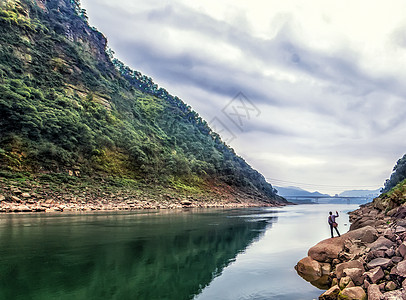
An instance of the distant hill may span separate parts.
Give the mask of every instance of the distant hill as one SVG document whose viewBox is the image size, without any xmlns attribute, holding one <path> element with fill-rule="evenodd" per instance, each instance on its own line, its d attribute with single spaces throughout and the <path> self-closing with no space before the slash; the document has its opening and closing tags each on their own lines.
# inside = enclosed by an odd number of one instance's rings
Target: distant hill
<svg viewBox="0 0 406 300">
<path fill-rule="evenodd" d="M 380 189 L 375 189 L 377 190 L 348 190 L 343 192 L 339 194 L 339 196 L 344 197 L 368 197 L 372 199 L 378 197 L 380 194 Z"/>
<path fill-rule="evenodd" d="M 325 194 L 323 194 L 317 191 L 315 192 L 310 192 L 306 190 L 297 187 L 291 186 L 287 187 L 275 187 L 275 188 L 278 192 L 279 195 L 283 197 L 294 196 L 325 196 L 329 197 L 331 195 Z"/>
</svg>

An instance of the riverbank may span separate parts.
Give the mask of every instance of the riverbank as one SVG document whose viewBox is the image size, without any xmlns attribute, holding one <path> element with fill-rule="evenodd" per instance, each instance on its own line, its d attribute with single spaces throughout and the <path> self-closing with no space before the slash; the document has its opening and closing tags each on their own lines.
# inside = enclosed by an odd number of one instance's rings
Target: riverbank
<svg viewBox="0 0 406 300">
<path fill-rule="evenodd" d="M 224 184 L 214 183 L 209 187 L 193 190 L 187 187 L 166 187 L 140 183 L 132 180 L 97 178 L 79 178 L 71 176 L 43 176 L 39 178 L 8 178 L 0 177 L 0 213 L 35 212 L 72 212 L 95 211 L 115 211 L 149 209 L 213 208 L 255 207 L 280 206 L 284 204 L 272 199 L 266 198 L 258 193 L 242 191 Z"/>
<path fill-rule="evenodd" d="M 350 214 L 351 227 L 349 232 L 338 237 L 324 240 L 309 249 L 307 257 L 299 261 L 295 267 L 299 275 L 321 289 L 328 289 L 318 298 L 322 300 L 349 299 L 368 299 L 372 300 L 389 299 L 406 299 L 406 219 L 406 204 L 391 195 L 384 195 L 379 198 L 355 211 Z"/>
</svg>

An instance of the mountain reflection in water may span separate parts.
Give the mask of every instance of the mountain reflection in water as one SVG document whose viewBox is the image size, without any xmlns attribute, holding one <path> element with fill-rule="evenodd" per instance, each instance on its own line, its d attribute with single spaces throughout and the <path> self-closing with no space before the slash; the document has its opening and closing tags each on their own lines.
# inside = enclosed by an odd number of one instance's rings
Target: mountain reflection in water
<svg viewBox="0 0 406 300">
<path fill-rule="evenodd" d="M 235 260 L 236 256 L 261 237 L 265 231 L 276 219 L 272 212 L 261 209 L 238 209 L 234 210 L 207 210 L 172 212 L 103 213 L 76 215 L 42 215 L 3 215 L 0 224 L 0 299 L 191 299 L 202 291 L 227 266 Z"/>
</svg>

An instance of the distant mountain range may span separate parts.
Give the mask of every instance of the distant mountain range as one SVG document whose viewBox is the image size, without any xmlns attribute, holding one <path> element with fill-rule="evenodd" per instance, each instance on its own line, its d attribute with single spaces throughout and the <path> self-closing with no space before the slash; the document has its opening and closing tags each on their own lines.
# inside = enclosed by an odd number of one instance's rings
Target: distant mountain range
<svg viewBox="0 0 406 300">
<path fill-rule="evenodd" d="M 310 192 L 300 188 L 292 186 L 288 186 L 290 187 L 275 187 L 278 192 L 279 195 L 283 197 L 296 196 L 324 196 L 328 197 L 331 195 L 325 194 L 323 194 L 317 191 L 315 192 Z"/>
<path fill-rule="evenodd" d="M 289 198 L 289 196 L 324 196 L 329 197 L 331 196 L 327 194 L 323 194 L 317 191 L 313 192 L 310 192 L 301 188 L 292 186 L 288 186 L 290 187 L 275 187 L 278 192 L 279 195 L 286 198 Z M 338 197 L 367 197 L 372 199 L 379 196 L 380 194 L 380 189 L 375 189 L 377 190 L 348 190 L 338 194 Z"/>
<path fill-rule="evenodd" d="M 338 196 L 345 197 L 366 197 L 375 198 L 379 196 L 380 194 L 380 190 L 382 189 L 378 189 L 374 190 L 351 190 L 345 191 L 339 194 Z"/>
</svg>

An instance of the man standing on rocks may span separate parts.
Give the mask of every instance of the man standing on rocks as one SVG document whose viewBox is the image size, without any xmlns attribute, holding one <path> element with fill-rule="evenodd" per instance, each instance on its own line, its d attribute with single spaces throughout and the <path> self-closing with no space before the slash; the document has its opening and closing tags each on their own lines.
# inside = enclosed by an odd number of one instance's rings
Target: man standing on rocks
<svg viewBox="0 0 406 300">
<path fill-rule="evenodd" d="M 340 237 L 340 234 L 337 227 L 338 227 L 338 225 L 335 220 L 336 217 L 339 217 L 339 215 L 337 211 L 336 210 L 336 215 L 333 215 L 331 211 L 329 213 L 328 222 L 330 226 L 331 236 L 332 239 L 333 237 L 333 229 L 334 227 L 336 231 L 339 237 Z"/>
</svg>

